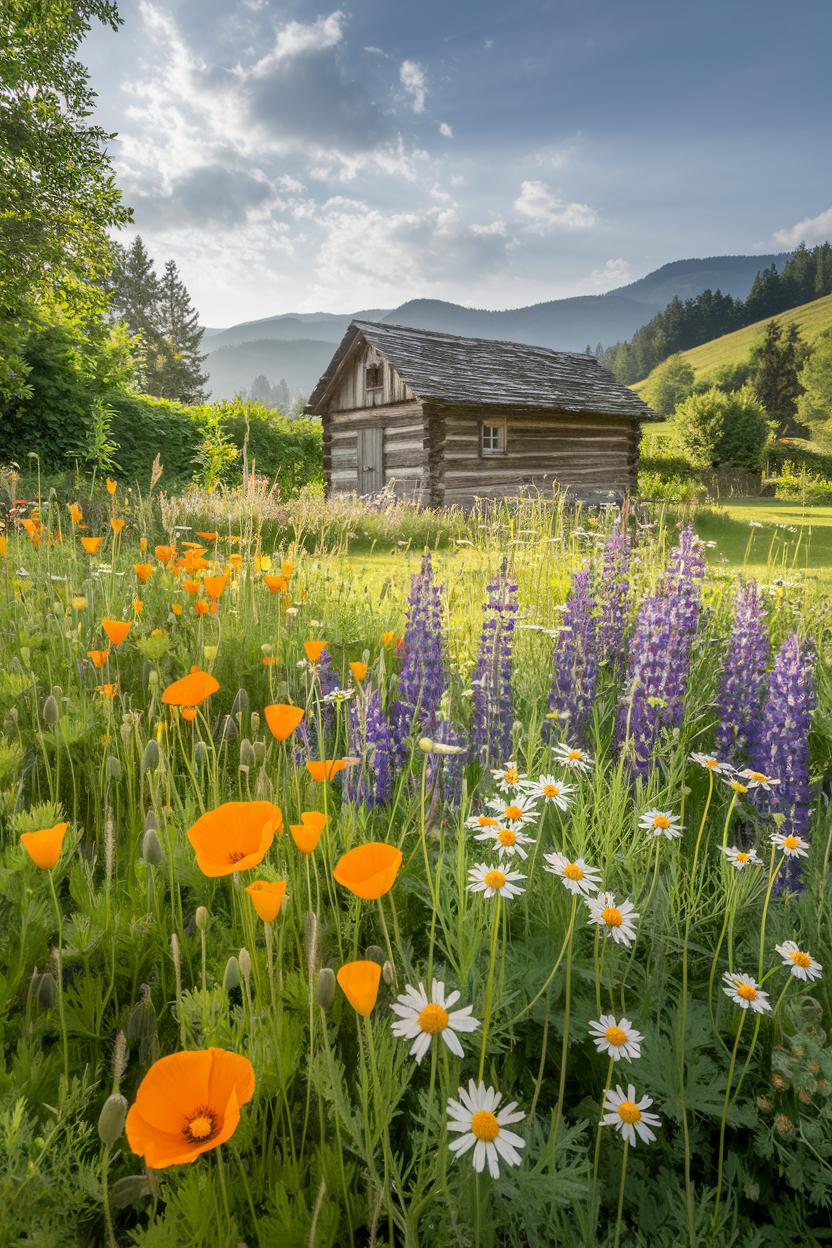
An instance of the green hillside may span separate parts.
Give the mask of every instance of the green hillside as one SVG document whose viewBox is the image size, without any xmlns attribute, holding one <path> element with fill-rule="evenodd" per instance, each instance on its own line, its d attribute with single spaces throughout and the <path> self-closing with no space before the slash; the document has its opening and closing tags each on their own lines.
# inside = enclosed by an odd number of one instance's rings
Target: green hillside
<svg viewBox="0 0 832 1248">
<path fill-rule="evenodd" d="M 810 343 L 823 331 L 832 327 L 832 294 L 830 294 L 723 336 L 681 353 L 693 366 L 697 380 L 708 378 L 720 368 L 726 365 L 739 363 L 746 359 L 753 346 L 761 340 L 768 321 L 777 319 L 784 326 L 793 322 L 797 324 L 804 339 Z M 648 378 L 631 387 L 639 394 L 650 378 Z"/>
</svg>

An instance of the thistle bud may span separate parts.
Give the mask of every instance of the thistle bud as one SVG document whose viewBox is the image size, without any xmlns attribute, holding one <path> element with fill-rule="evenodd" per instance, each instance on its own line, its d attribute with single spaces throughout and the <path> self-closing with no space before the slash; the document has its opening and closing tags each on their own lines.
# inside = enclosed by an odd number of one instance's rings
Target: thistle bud
<svg viewBox="0 0 832 1248">
<path fill-rule="evenodd" d="M 141 856 L 146 865 L 151 866 L 157 866 L 161 865 L 164 859 L 164 851 L 154 828 L 150 827 L 145 832 L 142 839 L 141 852 Z"/>
<path fill-rule="evenodd" d="M 204 906 L 200 905 L 196 910 L 195 915 L 195 924 L 198 930 L 204 933 L 208 928 L 210 921 L 210 915 L 208 909 Z"/>
<path fill-rule="evenodd" d="M 123 1132 L 128 1106 L 127 1099 L 121 1094 L 116 1092 L 111 1094 L 105 1102 L 101 1110 L 98 1121 L 98 1134 L 103 1144 L 110 1147 L 119 1139 Z"/>
<path fill-rule="evenodd" d="M 42 713 L 44 722 L 48 728 L 54 728 L 58 721 L 59 717 L 59 706 L 58 701 L 51 693 L 45 700 Z"/>
<path fill-rule="evenodd" d="M 117 756 L 109 755 L 107 762 L 107 773 L 109 778 L 117 783 L 121 778 L 123 773 L 122 765 Z"/>
<path fill-rule="evenodd" d="M 240 984 L 240 968 L 237 957 L 232 955 L 227 962 L 223 978 L 223 988 L 226 993 L 230 993 L 234 989 L 239 988 Z"/>
<path fill-rule="evenodd" d="M 318 976 L 316 991 L 316 1000 L 318 1005 L 323 1011 L 328 1012 L 334 1003 L 336 992 L 336 977 L 334 972 L 331 968 L 323 967 Z"/>
<path fill-rule="evenodd" d="M 393 967 L 389 960 L 387 960 L 383 963 L 382 970 L 382 977 L 386 985 L 390 986 L 395 983 L 395 972 Z"/>
<path fill-rule="evenodd" d="M 148 771 L 153 771 L 158 767 L 160 759 L 160 754 L 158 744 L 155 739 L 150 738 L 146 745 L 142 756 L 141 765 L 142 776 Z"/>
<path fill-rule="evenodd" d="M 373 944 L 368 946 L 365 951 L 365 960 L 376 962 L 379 966 L 383 966 L 385 961 L 385 955 L 383 949 L 377 945 Z"/>
</svg>

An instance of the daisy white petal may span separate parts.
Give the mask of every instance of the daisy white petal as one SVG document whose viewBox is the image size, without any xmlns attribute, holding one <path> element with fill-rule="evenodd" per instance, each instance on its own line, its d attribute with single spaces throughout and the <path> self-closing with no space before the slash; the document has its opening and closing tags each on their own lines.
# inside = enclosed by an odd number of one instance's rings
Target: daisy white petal
<svg viewBox="0 0 832 1248">
<path fill-rule="evenodd" d="M 771 1012 L 771 1006 L 768 993 L 762 990 L 751 976 L 743 973 L 733 972 L 725 972 L 722 977 L 723 981 L 723 990 L 728 997 L 744 1010 L 750 1009 L 754 1012 L 760 1014 Z"/>
<path fill-rule="evenodd" d="M 459 1100 L 449 1099 L 447 1105 L 447 1129 L 458 1136 L 448 1146 L 455 1157 L 462 1156 L 473 1148 L 472 1163 L 475 1172 L 481 1173 L 487 1165 L 489 1173 L 494 1180 L 499 1177 L 501 1162 L 509 1166 L 518 1166 L 522 1160 L 519 1150 L 526 1146 L 523 1138 L 508 1128 L 509 1124 L 522 1120 L 526 1114 L 516 1111 L 516 1103 L 512 1102 L 500 1109 L 501 1094 L 481 1081 L 477 1084 L 470 1080 L 467 1090 L 462 1088 L 458 1091 Z"/>
<path fill-rule="evenodd" d="M 775 946 L 777 953 L 781 956 L 783 963 L 793 977 L 803 981 L 811 981 L 821 978 L 823 967 L 809 953 L 799 947 L 795 941 L 787 941 Z"/>
<path fill-rule="evenodd" d="M 600 872 L 586 863 L 582 858 L 571 859 L 561 852 L 552 851 L 544 855 L 544 870 L 560 878 L 566 889 L 575 895 L 588 895 L 597 891 L 600 883 Z"/>
</svg>

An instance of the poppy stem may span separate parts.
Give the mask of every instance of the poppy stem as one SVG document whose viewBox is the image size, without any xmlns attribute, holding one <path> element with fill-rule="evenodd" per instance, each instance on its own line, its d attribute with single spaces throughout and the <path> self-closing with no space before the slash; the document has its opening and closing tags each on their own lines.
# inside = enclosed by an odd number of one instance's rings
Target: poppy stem
<svg viewBox="0 0 832 1248">
<path fill-rule="evenodd" d="M 394 973 L 394 987 L 395 985 L 395 962 L 391 943 L 388 929 L 384 913 L 382 897 L 376 899 L 386 947 L 387 955 Z"/>
<path fill-rule="evenodd" d="M 232 1230 L 232 1222 L 226 1182 L 226 1173 L 222 1145 L 217 1145 L 216 1151 L 219 1182 L 222 1197 L 222 1201 L 229 1232 Z"/>
<path fill-rule="evenodd" d="M 69 1077 L 68 1042 L 64 1009 L 63 972 L 63 944 L 62 939 L 63 925 L 62 914 L 54 882 L 52 868 L 46 874 L 48 874 L 51 895 L 56 918 L 57 932 L 57 991 L 59 1022 L 62 1040 L 64 1076 L 67 1088 Z"/>
</svg>

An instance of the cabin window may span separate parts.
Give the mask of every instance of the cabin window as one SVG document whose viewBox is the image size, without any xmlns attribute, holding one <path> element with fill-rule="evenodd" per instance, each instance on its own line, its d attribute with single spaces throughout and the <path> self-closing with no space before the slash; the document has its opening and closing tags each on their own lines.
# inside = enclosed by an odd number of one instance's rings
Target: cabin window
<svg viewBox="0 0 832 1248">
<path fill-rule="evenodd" d="M 498 422 L 483 422 L 481 426 L 481 452 L 483 456 L 498 455 L 506 454 L 506 421 Z"/>
<path fill-rule="evenodd" d="M 382 387 L 382 372 L 381 365 L 375 364 L 366 367 L 365 374 L 365 382 L 367 390 L 378 389 Z"/>
</svg>

